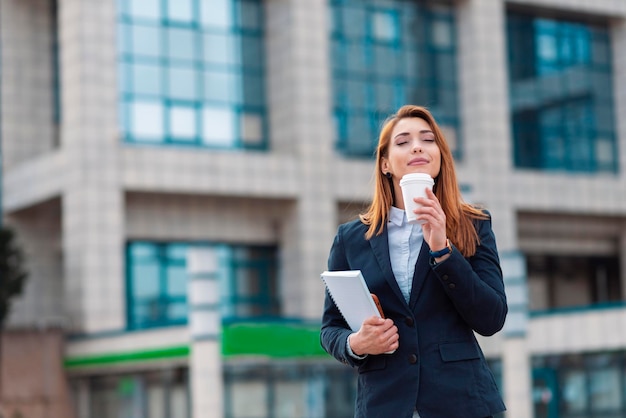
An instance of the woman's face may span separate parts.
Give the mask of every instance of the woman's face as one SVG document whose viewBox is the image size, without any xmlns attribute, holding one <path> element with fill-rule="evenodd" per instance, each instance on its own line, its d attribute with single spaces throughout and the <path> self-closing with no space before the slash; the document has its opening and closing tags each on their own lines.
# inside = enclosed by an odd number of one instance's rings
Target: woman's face
<svg viewBox="0 0 626 418">
<path fill-rule="evenodd" d="M 390 172 L 397 183 L 405 174 L 414 173 L 425 173 L 434 178 L 438 176 L 441 166 L 441 155 L 439 147 L 435 141 L 435 136 L 427 122 L 420 118 L 414 117 L 400 119 L 392 130 L 387 157 L 382 157 L 381 166 L 383 174 Z"/>
</svg>

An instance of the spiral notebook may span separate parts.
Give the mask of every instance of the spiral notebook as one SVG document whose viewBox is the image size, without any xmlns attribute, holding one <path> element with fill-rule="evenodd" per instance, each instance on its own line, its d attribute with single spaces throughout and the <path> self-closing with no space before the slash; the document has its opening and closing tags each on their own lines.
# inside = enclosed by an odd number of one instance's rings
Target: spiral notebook
<svg viewBox="0 0 626 418">
<path fill-rule="evenodd" d="M 325 271 L 320 275 L 332 299 L 351 329 L 355 332 L 359 330 L 364 319 L 373 316 L 381 317 L 381 313 L 375 303 L 360 270 L 349 270 L 345 271 Z"/>
</svg>

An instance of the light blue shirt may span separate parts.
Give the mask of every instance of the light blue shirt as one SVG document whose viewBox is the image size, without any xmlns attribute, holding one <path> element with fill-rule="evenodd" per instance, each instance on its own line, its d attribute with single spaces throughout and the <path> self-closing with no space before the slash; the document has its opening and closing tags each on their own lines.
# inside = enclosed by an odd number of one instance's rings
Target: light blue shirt
<svg viewBox="0 0 626 418">
<path fill-rule="evenodd" d="M 423 241 L 423 232 L 420 224 L 408 224 L 404 210 L 392 206 L 389 214 L 388 231 L 388 242 L 390 259 L 393 273 L 407 303 L 409 303 L 413 277 L 418 257 Z M 346 345 L 349 355 L 357 359 L 365 359 L 367 355 L 361 356 L 355 355 L 350 346 L 349 337 L 346 341 Z"/>
<path fill-rule="evenodd" d="M 407 303 L 409 302 L 414 272 L 418 257 L 423 241 L 423 232 L 420 224 L 409 224 L 404 210 L 392 206 L 389 213 L 388 232 L 388 238 L 389 252 L 392 270 L 402 293 Z"/>
</svg>

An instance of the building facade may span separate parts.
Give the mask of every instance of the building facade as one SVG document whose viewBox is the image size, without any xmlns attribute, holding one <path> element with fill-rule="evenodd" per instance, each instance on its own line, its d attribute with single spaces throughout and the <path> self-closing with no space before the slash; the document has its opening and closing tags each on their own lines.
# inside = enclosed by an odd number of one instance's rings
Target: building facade
<svg viewBox="0 0 626 418">
<path fill-rule="evenodd" d="M 323 301 L 322 273 L 337 225 L 354 217 L 371 198 L 372 155 L 381 121 L 405 102 L 427 106 L 441 124 L 454 151 L 461 187 L 467 199 L 491 210 L 511 309 L 503 332 L 479 340 L 503 391 L 509 418 L 626 417 L 626 119 L 626 3 L 622 0 L 118 0 L 0 0 L 2 206 L 4 223 L 15 228 L 28 255 L 30 277 L 25 294 L 14 304 L 10 328 L 62 327 L 65 332 L 64 365 L 76 417 L 289 417 L 344 418 L 352 415 L 354 372 L 326 356 L 319 346 L 319 323 Z"/>
</svg>

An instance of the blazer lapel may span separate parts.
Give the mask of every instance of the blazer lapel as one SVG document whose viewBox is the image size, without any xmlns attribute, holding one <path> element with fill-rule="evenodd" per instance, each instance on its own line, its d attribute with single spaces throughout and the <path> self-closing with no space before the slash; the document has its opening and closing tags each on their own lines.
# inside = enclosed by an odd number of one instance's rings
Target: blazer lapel
<svg viewBox="0 0 626 418">
<path fill-rule="evenodd" d="M 430 257 L 428 244 L 424 241 L 423 241 L 418 258 L 415 269 L 412 285 L 409 306 L 413 309 L 418 298 L 418 296 L 423 286 L 427 276 L 430 271 L 430 267 L 429 263 Z"/>
<path fill-rule="evenodd" d="M 399 287 L 392 270 L 389 253 L 388 236 L 387 229 L 386 227 L 381 235 L 376 235 L 369 240 L 371 248 L 382 271 L 384 277 L 397 297 L 406 304 L 406 302 Z"/>
</svg>

